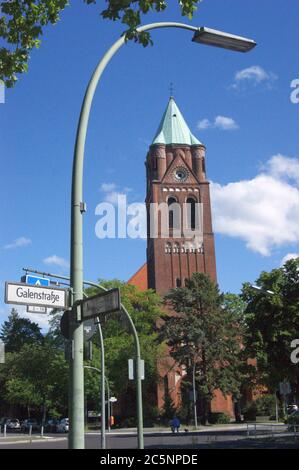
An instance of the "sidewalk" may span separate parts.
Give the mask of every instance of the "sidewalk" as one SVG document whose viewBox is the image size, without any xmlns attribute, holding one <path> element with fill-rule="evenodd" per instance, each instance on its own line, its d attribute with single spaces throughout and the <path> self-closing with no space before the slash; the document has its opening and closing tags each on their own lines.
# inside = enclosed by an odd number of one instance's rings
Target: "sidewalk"
<svg viewBox="0 0 299 470">
<path fill-rule="evenodd" d="M 203 432 L 220 431 L 237 431 L 235 430 L 246 431 L 247 429 L 247 424 L 231 424 L 227 425 L 215 425 L 199 426 L 196 431 L 193 426 L 181 426 L 180 430 L 180 434 L 194 434 Z M 172 434 L 170 427 L 152 427 L 148 428 L 144 427 L 144 434 L 150 435 L 161 434 Z M 137 435 L 137 427 L 133 428 L 127 428 L 113 429 L 107 434 L 114 435 Z M 100 429 L 95 431 L 86 431 L 87 434 L 100 434 Z M 261 423 L 263 425 L 267 424 Z"/>
<path fill-rule="evenodd" d="M 0 447 L 1 445 L 10 444 L 16 444 L 14 443 L 22 444 L 26 444 L 30 442 L 37 441 L 41 441 L 50 440 L 54 442 L 66 439 L 66 436 L 64 435 L 60 437 L 44 436 L 38 435 L 34 435 L 30 437 L 28 434 L 18 435 L 12 434 L 8 434 L 6 437 L 0 436 Z"/>
</svg>

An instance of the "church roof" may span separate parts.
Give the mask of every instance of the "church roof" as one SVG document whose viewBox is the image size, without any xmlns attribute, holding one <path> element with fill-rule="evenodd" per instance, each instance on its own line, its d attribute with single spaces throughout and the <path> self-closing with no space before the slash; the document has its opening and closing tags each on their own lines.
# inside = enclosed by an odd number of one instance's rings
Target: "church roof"
<svg viewBox="0 0 299 470">
<path fill-rule="evenodd" d="M 127 284 L 133 285 L 139 289 L 139 290 L 144 291 L 148 289 L 148 280 L 147 267 L 147 263 L 145 263 L 127 282 Z"/>
<path fill-rule="evenodd" d="M 172 144 L 179 144 L 192 146 L 195 145 L 203 145 L 191 132 L 178 107 L 177 106 L 173 97 L 170 97 L 167 107 L 160 124 L 158 130 L 152 143 L 152 145 L 159 144 L 163 144 L 167 145 Z"/>
</svg>

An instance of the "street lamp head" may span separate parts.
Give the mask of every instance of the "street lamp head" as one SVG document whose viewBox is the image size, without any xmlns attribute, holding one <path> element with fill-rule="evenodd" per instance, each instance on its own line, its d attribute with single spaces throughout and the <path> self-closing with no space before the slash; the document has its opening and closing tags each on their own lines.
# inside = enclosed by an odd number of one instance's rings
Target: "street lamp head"
<svg viewBox="0 0 299 470">
<path fill-rule="evenodd" d="M 192 41 L 203 44 L 222 48 L 239 52 L 248 52 L 254 48 L 257 44 L 254 40 L 234 35 L 220 31 L 204 27 L 200 27 L 195 33 L 193 37 Z"/>
<path fill-rule="evenodd" d="M 251 288 L 259 292 L 270 295 L 275 295 L 275 293 L 274 292 L 270 290 L 266 290 L 260 287 L 255 285 L 251 285 Z"/>
</svg>

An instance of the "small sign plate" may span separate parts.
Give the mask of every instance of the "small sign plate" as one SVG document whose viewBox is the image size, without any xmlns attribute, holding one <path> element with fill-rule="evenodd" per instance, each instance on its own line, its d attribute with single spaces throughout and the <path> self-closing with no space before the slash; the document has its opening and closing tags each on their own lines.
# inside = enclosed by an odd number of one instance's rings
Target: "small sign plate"
<svg viewBox="0 0 299 470">
<path fill-rule="evenodd" d="M 34 306 L 30 306 L 32 305 L 28 306 L 27 307 L 27 313 L 43 314 L 47 314 L 47 310 L 46 307 Z"/>
</svg>

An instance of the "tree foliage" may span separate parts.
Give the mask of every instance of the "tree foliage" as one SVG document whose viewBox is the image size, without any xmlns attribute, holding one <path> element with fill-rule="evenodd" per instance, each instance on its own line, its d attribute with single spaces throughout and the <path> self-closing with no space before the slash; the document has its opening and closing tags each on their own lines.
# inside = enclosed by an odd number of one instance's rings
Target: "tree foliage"
<svg viewBox="0 0 299 470">
<path fill-rule="evenodd" d="M 185 367 L 187 371 L 187 376 L 191 382 L 193 368 L 195 365 L 197 391 L 203 403 L 203 419 L 205 423 L 209 409 L 209 404 L 213 397 L 216 389 L 220 389 L 224 395 L 232 394 L 237 398 L 239 394 L 240 378 L 239 374 L 240 334 L 239 324 L 234 313 L 224 306 L 224 299 L 217 287 L 208 276 L 196 272 L 187 283 L 186 287 L 172 290 L 166 297 L 170 306 L 178 315 L 165 317 L 165 323 L 160 332 L 162 339 L 165 339 L 170 347 L 170 353 L 177 363 Z"/>
<path fill-rule="evenodd" d="M 0 80 L 3 80 L 7 87 L 11 87 L 16 83 L 17 75 L 27 71 L 31 50 L 40 46 L 42 34 L 47 24 L 55 25 L 60 19 L 62 11 L 71 3 L 67 0 L 1 0 L 0 5 L 0 10 L 2 14 L 0 21 L 0 36 L 5 44 L 0 49 Z M 151 11 L 159 12 L 165 10 L 168 4 L 167 0 L 106 0 L 104 7 L 103 1 L 99 2 L 95 0 L 82 0 L 87 4 L 102 4 L 100 13 L 103 18 L 115 21 L 120 21 L 125 27 L 126 38 L 141 43 L 144 47 L 152 42 L 148 32 L 138 32 L 137 27 L 141 24 L 142 16 Z M 191 18 L 201 0 L 178 0 L 182 15 Z"/>
<path fill-rule="evenodd" d="M 120 287 L 122 302 L 128 311 L 136 327 L 140 342 L 141 350 L 141 356 L 145 363 L 145 379 L 143 383 L 144 409 L 145 416 L 150 415 L 153 411 L 153 405 L 155 401 L 157 383 L 158 379 L 157 366 L 157 359 L 164 347 L 158 343 L 158 337 L 156 329 L 156 321 L 158 317 L 162 315 L 160 297 L 151 290 L 144 291 L 140 291 L 134 286 L 116 280 L 112 281 L 99 281 L 106 288 Z M 103 324 L 103 331 L 105 347 L 105 356 L 107 375 L 111 386 L 111 390 L 114 395 L 118 397 L 125 395 L 130 397 L 126 410 L 128 416 L 134 416 L 136 407 L 135 395 L 135 382 L 129 381 L 128 376 L 128 359 L 135 358 L 135 346 L 131 328 L 124 315 L 122 314 L 115 317 L 109 316 Z M 87 290 L 88 295 L 93 295 L 99 291 L 93 288 Z M 95 337 L 95 341 L 99 347 L 97 337 Z"/>
<path fill-rule="evenodd" d="M 247 327 L 247 333 L 245 337 L 245 342 L 248 356 L 257 359 L 257 381 L 266 385 L 274 394 L 280 382 L 287 378 L 297 389 L 297 393 L 299 397 L 299 378 L 297 368 L 291 361 L 291 342 L 298 337 L 299 331 L 299 259 L 288 261 L 284 267 L 267 272 L 263 272 L 257 280 L 257 285 L 263 290 L 259 291 L 253 290 L 250 284 L 244 284 L 242 296 L 247 303 L 245 315 Z M 272 291 L 274 295 L 267 293 Z"/>
<path fill-rule="evenodd" d="M 63 353 L 54 348 L 51 344 L 45 342 L 44 344 L 34 343 L 24 345 L 20 351 L 7 354 L 7 361 L 1 371 L 1 376 L 0 380 L 4 398 L 7 403 L 26 407 L 30 416 L 30 409 L 42 410 L 41 420 L 45 420 L 47 412 L 51 416 L 62 415 L 65 411 L 67 407 L 67 394 L 68 366 L 64 359 Z"/>
<path fill-rule="evenodd" d="M 25 344 L 29 344 L 38 343 L 43 340 L 43 336 L 40 328 L 37 324 L 33 322 L 28 319 L 20 317 L 16 309 L 13 308 L 7 320 L 3 324 L 0 331 L 0 339 L 5 343 L 5 347 L 7 352 L 16 352 L 20 351 Z"/>
<path fill-rule="evenodd" d="M 153 413 L 158 378 L 157 367 L 157 359 L 164 347 L 158 343 L 158 337 L 156 329 L 156 319 L 162 315 L 161 307 L 162 299 L 151 290 L 139 291 L 136 287 L 117 280 L 107 281 L 99 280 L 99 284 L 108 289 L 119 287 L 121 294 L 121 300 L 128 311 L 137 330 L 140 342 L 142 358 L 145 362 L 145 379 L 143 383 L 143 388 L 145 415 L 149 415 Z M 118 397 L 127 396 L 128 405 L 126 407 L 127 416 L 135 416 L 136 403 L 135 396 L 135 382 L 129 381 L 128 376 L 128 359 L 135 358 L 135 349 L 134 340 L 131 328 L 124 314 L 108 315 L 101 323 L 104 338 L 106 374 L 110 385 L 111 393 Z M 98 410 L 99 398 L 99 378 L 94 370 L 85 370 L 85 376 L 86 380 L 85 389 L 89 405 Z M 50 323 L 51 327 L 48 335 L 56 345 L 64 344 L 59 325 L 61 312 L 52 312 Z M 86 364 L 100 368 L 100 351 L 98 334 L 93 337 L 93 359 Z M 86 289 L 85 293 L 90 296 L 100 293 L 99 289 L 93 287 Z"/>
</svg>

